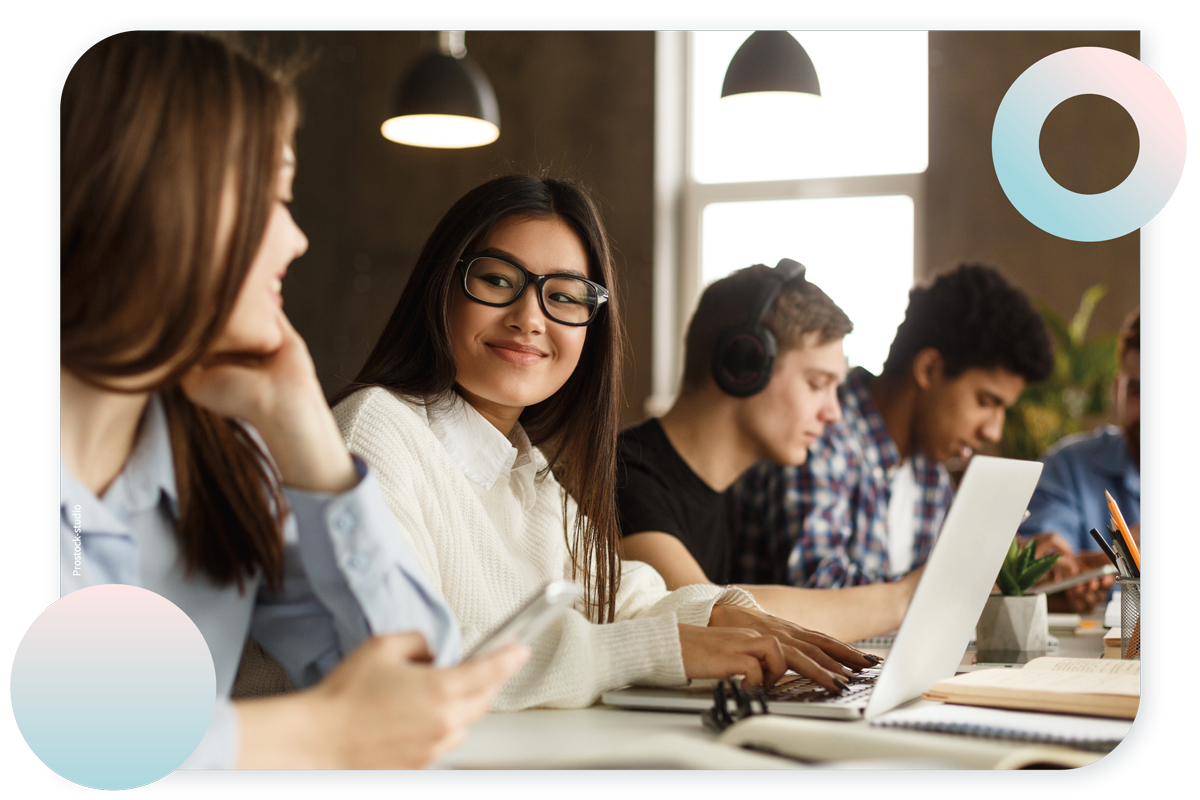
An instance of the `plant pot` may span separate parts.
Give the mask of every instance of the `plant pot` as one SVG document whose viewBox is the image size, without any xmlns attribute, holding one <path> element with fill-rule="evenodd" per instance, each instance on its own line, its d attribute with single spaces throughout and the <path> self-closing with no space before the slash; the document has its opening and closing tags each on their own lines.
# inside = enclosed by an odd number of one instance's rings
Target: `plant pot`
<svg viewBox="0 0 1200 800">
<path fill-rule="evenodd" d="M 1046 654 L 1048 643 L 1048 624 L 1046 594 L 1037 594 L 1015 597 L 993 594 L 988 598 L 976 627 L 976 648 L 978 661 L 1001 662 L 1023 662 Z"/>
</svg>

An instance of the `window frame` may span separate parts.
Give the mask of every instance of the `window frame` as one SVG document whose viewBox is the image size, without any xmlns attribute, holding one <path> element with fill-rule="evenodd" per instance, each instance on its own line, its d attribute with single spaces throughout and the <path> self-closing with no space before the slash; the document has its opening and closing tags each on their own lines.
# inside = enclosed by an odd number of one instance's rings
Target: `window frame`
<svg viewBox="0 0 1200 800">
<path fill-rule="evenodd" d="M 693 48 L 691 31 L 658 31 L 656 37 L 654 281 L 652 361 L 652 390 L 643 410 L 648 415 L 662 415 L 675 400 L 682 372 L 685 329 L 702 293 L 700 256 L 705 208 L 712 203 L 905 195 L 913 202 L 913 281 L 920 272 L 925 253 L 926 171 L 914 173 L 719 183 L 701 183 L 693 178 L 690 96 L 691 92 Z"/>
</svg>

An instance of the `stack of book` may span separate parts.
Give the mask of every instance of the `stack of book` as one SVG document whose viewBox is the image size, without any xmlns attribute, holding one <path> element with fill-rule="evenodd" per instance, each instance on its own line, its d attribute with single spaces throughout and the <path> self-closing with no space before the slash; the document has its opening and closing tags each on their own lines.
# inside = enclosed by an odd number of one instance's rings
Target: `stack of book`
<svg viewBox="0 0 1200 800">
<path fill-rule="evenodd" d="M 1131 719 L 1135 718 L 1140 698 L 1140 661 L 1042 657 L 1032 660 L 1021 669 L 994 669 L 965 673 L 936 683 L 923 695 L 926 699 L 958 704 Z"/>
<path fill-rule="evenodd" d="M 1122 629 L 1119 626 L 1108 629 L 1105 633 L 1104 638 L 1104 659 L 1122 659 L 1121 646 Z"/>
</svg>

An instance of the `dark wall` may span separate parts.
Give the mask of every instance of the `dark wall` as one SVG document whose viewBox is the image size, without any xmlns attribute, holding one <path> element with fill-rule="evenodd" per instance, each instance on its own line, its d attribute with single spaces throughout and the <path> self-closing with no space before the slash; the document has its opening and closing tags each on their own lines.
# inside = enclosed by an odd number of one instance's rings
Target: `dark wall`
<svg viewBox="0 0 1200 800">
<path fill-rule="evenodd" d="M 322 32 L 249 35 L 281 54 L 305 50 L 313 60 L 298 82 L 305 114 L 297 139 L 299 165 L 293 210 L 312 245 L 292 267 L 285 285 L 286 309 L 311 349 L 324 389 L 331 395 L 354 375 L 398 298 L 420 246 L 442 213 L 464 192 L 499 172 L 546 170 L 579 178 L 595 189 L 616 247 L 631 350 L 626 368 L 626 423 L 638 420 L 650 389 L 653 198 L 654 40 L 652 32 L 468 32 L 466 48 L 494 85 L 501 111 L 501 136 L 492 146 L 454 151 L 415 148 L 388 142 L 378 133 L 392 92 L 409 65 L 435 43 L 432 34 L 412 32 Z M 1062 314 L 1072 314 L 1085 287 L 1101 281 L 1111 292 L 1096 311 L 1091 332 L 1117 329 L 1127 310 L 1139 302 L 1139 233 L 1105 243 L 1070 242 L 1047 234 L 1022 218 L 1003 195 L 991 164 L 990 135 L 996 109 L 1012 80 L 1040 58 L 1070 46 L 1104 46 L 1138 56 L 1138 32 L 935 32 L 930 35 L 930 161 L 926 181 L 925 259 L 916 269 L 924 277 L 966 260 L 994 263 L 1034 297 L 1044 299 Z M 1137 136 L 1131 120 L 1116 104 L 1094 96 L 1071 99 L 1054 111 L 1043 128 L 1042 155 L 1052 175 L 1070 189 L 1093 193 L 1118 184 L 1136 160 Z"/>
<path fill-rule="evenodd" d="M 940 272 L 963 260 L 992 262 L 1035 298 L 1043 299 L 1061 314 L 1072 315 L 1085 288 L 1097 282 L 1107 285 L 1110 294 L 1096 308 L 1090 333 L 1117 329 L 1128 311 L 1140 302 L 1140 239 L 1137 231 L 1115 240 L 1091 243 L 1066 241 L 1041 230 L 1021 216 L 1002 193 L 991 159 L 991 131 L 996 111 L 1009 86 L 1030 65 L 1056 51 L 1079 46 L 1100 46 L 1139 56 L 1139 32 L 931 32 L 930 37 L 930 161 L 926 179 L 927 209 L 925 274 Z M 1137 131 L 1127 113 L 1116 103 L 1092 94 L 1067 100 L 1050 114 L 1042 130 L 1041 150 L 1048 172 L 1062 185 L 1077 192 L 1096 193 L 1117 186 L 1134 166 L 1138 150 Z"/>
<path fill-rule="evenodd" d="M 469 56 L 484 70 L 495 90 L 501 114 L 501 135 L 492 145 L 462 150 L 440 150 L 405 146 L 383 139 L 379 129 L 398 81 L 415 59 L 436 44 L 432 35 L 415 32 L 312 32 L 251 35 L 277 53 L 307 52 L 312 61 L 298 81 L 304 116 L 297 137 L 298 170 L 292 211 L 311 242 L 308 253 L 291 266 L 284 289 L 287 312 L 311 350 L 324 389 L 330 396 L 354 376 L 398 299 L 421 246 L 441 215 L 465 192 L 495 175 L 510 171 L 545 172 L 579 178 L 594 190 L 614 243 L 629 331 L 634 347 L 626 372 L 626 397 L 637 409 L 650 388 L 649 345 L 653 176 L 653 32 L 469 32 L 465 38 Z"/>
</svg>

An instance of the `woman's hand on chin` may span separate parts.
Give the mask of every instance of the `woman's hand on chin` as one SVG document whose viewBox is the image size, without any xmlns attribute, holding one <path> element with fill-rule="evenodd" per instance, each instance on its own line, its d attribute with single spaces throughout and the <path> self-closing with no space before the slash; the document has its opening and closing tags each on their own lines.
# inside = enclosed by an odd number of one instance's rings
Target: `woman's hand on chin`
<svg viewBox="0 0 1200 800">
<path fill-rule="evenodd" d="M 305 343 L 280 310 L 281 344 L 272 352 L 255 352 L 221 349 L 207 354 L 181 381 L 184 391 L 193 402 L 222 416 L 239 418 L 261 428 L 265 421 L 285 410 L 281 406 L 298 395 L 312 394 L 313 383 L 319 391 L 313 364 Z"/>
<path fill-rule="evenodd" d="M 778 617 L 754 609 L 724 604 L 714 605 L 710 618 L 710 629 L 727 629 L 751 630 L 762 636 L 772 637 L 781 645 L 787 667 L 835 692 L 845 689 L 847 685 L 844 679 L 858 670 L 878 664 L 880 660 L 834 638 L 805 628 Z"/>
<path fill-rule="evenodd" d="M 342 492 L 357 484 L 357 474 L 320 386 L 307 346 L 284 314 L 279 311 L 282 344 L 272 352 L 261 354 L 219 352 L 208 355 L 180 380 L 182 388 L 192 402 L 221 416 L 244 420 L 254 426 L 262 436 L 286 484 L 309 491 Z"/>
</svg>

